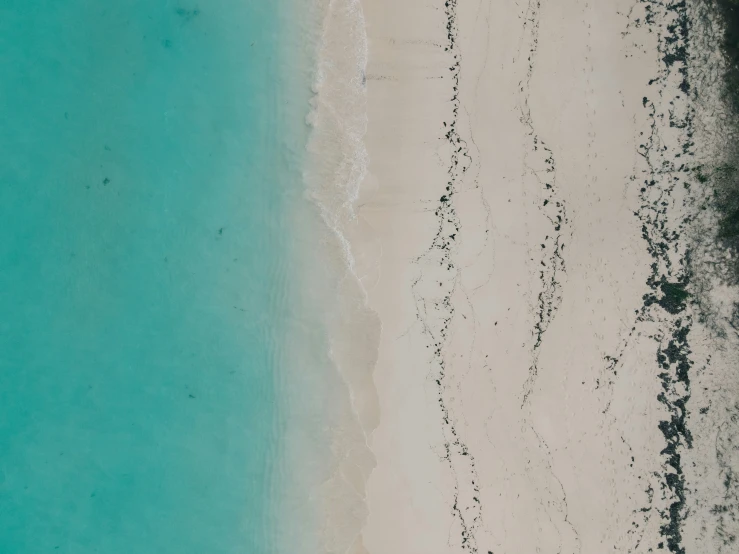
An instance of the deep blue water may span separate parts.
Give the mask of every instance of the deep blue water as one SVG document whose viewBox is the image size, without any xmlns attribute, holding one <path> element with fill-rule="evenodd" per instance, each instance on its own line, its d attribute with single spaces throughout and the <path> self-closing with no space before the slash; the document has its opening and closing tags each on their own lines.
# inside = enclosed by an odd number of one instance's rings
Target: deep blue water
<svg viewBox="0 0 739 554">
<path fill-rule="evenodd" d="M 261 0 L 64 0 L 2 0 L 0 10 L 0 552 L 24 554 L 266 553 L 272 551 L 270 472 L 279 427 L 275 412 L 274 372 L 285 311 L 286 204 L 298 188 L 282 152 L 277 54 L 281 42 L 276 2 Z"/>
</svg>

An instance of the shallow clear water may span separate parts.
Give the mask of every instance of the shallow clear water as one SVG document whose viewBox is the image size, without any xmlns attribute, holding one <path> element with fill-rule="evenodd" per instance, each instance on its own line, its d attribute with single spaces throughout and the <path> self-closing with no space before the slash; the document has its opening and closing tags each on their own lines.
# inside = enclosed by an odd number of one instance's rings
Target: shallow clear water
<svg viewBox="0 0 739 554">
<path fill-rule="evenodd" d="M 5 0 L 0 7 L 0 524 L 0 553 L 259 553 L 272 551 L 271 467 L 280 426 L 276 412 L 274 366 L 279 363 L 281 324 L 286 317 L 286 203 L 299 194 L 295 162 L 285 158 L 279 111 L 277 62 L 280 39 L 277 2 L 246 0 L 171 1 L 167 0 Z"/>
</svg>

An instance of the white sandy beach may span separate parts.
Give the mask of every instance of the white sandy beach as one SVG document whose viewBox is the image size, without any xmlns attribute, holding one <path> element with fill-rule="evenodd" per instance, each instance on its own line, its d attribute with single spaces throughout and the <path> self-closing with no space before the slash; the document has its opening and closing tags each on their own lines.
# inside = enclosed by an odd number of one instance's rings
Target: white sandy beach
<svg viewBox="0 0 739 554">
<path fill-rule="evenodd" d="M 689 306 L 670 311 L 658 303 L 665 290 L 658 282 L 681 283 L 685 275 L 685 213 L 696 188 L 684 163 L 691 154 L 691 105 L 681 86 L 683 62 L 665 64 L 665 53 L 679 41 L 680 4 L 570 0 L 495 2 L 489 0 L 361 0 L 368 41 L 366 93 L 368 169 L 353 205 L 359 222 L 348 226 L 355 271 L 367 293 L 367 304 L 382 323 L 376 361 L 370 380 L 364 368 L 346 376 L 371 455 L 351 481 L 366 509 L 352 511 L 359 533 L 335 551 L 376 554 L 527 553 L 730 552 L 712 508 L 719 502 L 727 470 L 714 448 L 717 427 L 735 417 L 736 377 L 725 394 L 711 397 L 703 380 L 731 373 L 736 336 L 724 337 L 723 353 Z M 690 366 L 690 380 L 680 369 Z"/>
</svg>

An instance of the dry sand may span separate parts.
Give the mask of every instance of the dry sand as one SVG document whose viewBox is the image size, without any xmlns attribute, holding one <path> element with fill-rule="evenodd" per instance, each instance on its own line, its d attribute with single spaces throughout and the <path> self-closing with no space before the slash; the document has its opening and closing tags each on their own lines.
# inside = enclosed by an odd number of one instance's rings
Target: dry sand
<svg viewBox="0 0 739 554">
<path fill-rule="evenodd" d="M 679 3 L 561 0 L 506 2 L 475 0 L 362 0 L 369 50 L 366 77 L 368 126 L 364 139 L 371 161 L 354 206 L 360 222 L 349 235 L 368 304 L 383 323 L 373 377 L 380 417 L 360 415 L 375 464 L 359 486 L 368 511 L 358 511 L 362 531 L 348 551 L 374 554 L 527 553 L 731 552 L 730 529 L 712 511 L 731 491 L 722 485 L 733 463 L 711 446 L 723 440 L 728 453 L 736 432 L 735 386 L 721 401 L 724 415 L 698 420 L 711 398 L 701 396 L 701 374 L 729 372 L 736 337 L 725 337 L 722 355 L 690 305 L 670 305 L 668 295 L 687 280 L 685 220 L 698 185 L 684 162 L 691 153 L 691 108 L 681 72 L 688 60 L 664 61 L 681 43 L 686 8 Z M 724 439 L 715 434 L 724 421 Z"/>
</svg>

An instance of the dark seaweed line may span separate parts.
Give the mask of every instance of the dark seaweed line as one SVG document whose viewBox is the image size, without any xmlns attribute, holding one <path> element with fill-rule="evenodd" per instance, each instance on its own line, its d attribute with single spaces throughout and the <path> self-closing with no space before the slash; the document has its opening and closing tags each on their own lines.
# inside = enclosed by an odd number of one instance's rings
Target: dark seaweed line
<svg viewBox="0 0 739 554">
<path fill-rule="evenodd" d="M 520 90 L 524 100 L 521 106 L 521 123 L 527 128 L 527 135 L 531 143 L 525 155 L 528 157 L 530 151 L 537 152 L 541 149 L 545 154 L 544 160 L 546 177 L 543 181 L 538 172 L 524 161 L 526 171 L 534 176 L 540 185 L 544 196 L 543 204 L 538 207 L 552 224 L 553 234 L 545 236 L 541 248 L 543 255 L 540 264 L 542 268 L 539 272 L 541 289 L 537 296 L 536 321 L 534 325 L 534 344 L 532 350 L 532 363 L 529 369 L 529 375 L 524 385 L 522 397 L 522 408 L 526 405 L 538 375 L 538 357 L 543 338 L 561 303 L 559 275 L 566 272 L 565 262 L 562 254 L 565 246 L 562 236 L 562 227 L 568 223 L 565 203 L 558 195 L 556 185 L 556 163 L 552 152 L 538 135 L 533 124 L 529 106 L 530 83 L 533 73 L 538 44 L 540 0 L 529 0 L 523 26 L 531 25 L 531 42 L 529 47 L 527 72 L 525 82 L 521 83 Z"/>
<path fill-rule="evenodd" d="M 691 108 L 683 119 L 676 116 L 673 110 L 669 110 L 669 127 L 682 130 L 681 144 L 682 152 L 668 159 L 659 136 L 657 106 L 646 97 L 642 101 L 651 121 L 651 132 L 645 143 L 639 146 L 639 154 L 645 159 L 648 170 L 640 191 L 641 207 L 634 213 L 642 223 L 642 234 L 653 261 L 647 283 L 652 292 L 644 295 L 643 304 L 627 339 L 631 337 L 639 323 L 649 320 L 657 322 L 663 330 L 655 338 L 659 342 L 656 355 L 662 389 L 657 399 L 667 410 L 670 419 L 660 421 L 658 426 L 667 444 L 661 452 L 664 468 L 661 487 L 670 501 L 668 510 L 659 510 L 663 523 L 659 529 L 671 553 L 685 554 L 682 538 L 682 527 L 687 515 L 684 475 L 680 449 L 692 447 L 692 436 L 686 426 L 687 404 L 690 398 L 690 380 L 689 371 L 693 364 L 688 339 L 693 319 L 687 312 L 688 259 L 686 253 L 674 264 L 669 253 L 677 251 L 676 246 L 681 237 L 677 231 L 670 230 L 667 222 L 673 215 L 669 209 L 673 191 L 680 184 L 688 188 L 687 175 L 689 170 L 679 158 L 693 155 L 693 117 Z M 648 83 L 659 88 L 657 94 L 662 98 L 669 89 L 668 78 L 677 74 L 680 78 L 678 97 L 688 98 L 690 93 L 687 69 L 690 25 L 685 1 L 639 0 L 646 8 L 646 24 L 658 30 L 658 48 L 664 67 L 660 75 Z M 608 368 L 615 373 L 620 356 L 627 346 L 623 344 L 618 357 L 608 358 Z M 669 20 L 663 31 L 659 31 L 663 17 Z M 679 228 L 683 228 L 690 218 L 683 216 Z M 653 491 L 647 490 L 651 505 Z M 659 543 L 657 548 L 664 548 L 664 543 Z M 651 507 L 640 510 L 646 513 Z"/>
<path fill-rule="evenodd" d="M 444 5 L 446 18 L 447 41 L 444 51 L 452 54 L 453 62 L 449 69 L 453 86 L 451 122 L 443 122 L 446 137 L 451 149 L 450 163 L 447 169 L 448 181 L 435 211 L 438 227 L 429 249 L 415 261 L 435 261 L 450 274 L 451 288 L 444 292 L 440 300 L 427 299 L 416 290 L 423 276 L 419 277 L 412 286 L 417 308 L 417 316 L 432 341 L 434 362 L 438 370 L 435 381 L 437 388 L 437 399 L 442 414 L 445 458 L 455 479 L 455 490 L 452 511 L 461 528 L 461 544 L 463 549 L 474 554 L 478 552 L 475 531 L 481 522 L 482 512 L 475 459 L 460 436 L 452 417 L 446 397 L 447 364 L 444 354 L 444 350 L 455 309 L 451 301 L 457 284 L 458 270 L 453 261 L 453 251 L 461 229 L 461 222 L 454 205 L 454 198 L 461 180 L 473 162 L 467 144 L 458 131 L 460 106 L 459 89 L 461 62 L 457 41 L 456 0 L 447 0 Z M 467 469 L 469 473 L 468 479 L 472 490 L 471 498 L 460 498 L 460 479 L 466 479 L 460 472 Z M 436 331 L 429 322 L 428 311 L 429 301 L 437 314 L 441 315 L 441 327 Z M 470 465 L 461 467 L 458 460 L 463 460 Z"/>
<path fill-rule="evenodd" d="M 524 31 L 530 25 L 530 40 L 525 81 L 521 83 L 519 90 L 522 97 L 520 122 L 525 126 L 530 144 L 525 153 L 523 178 L 529 173 L 534 176 L 540 186 L 544 199 L 538 208 L 552 225 L 552 234 L 546 235 L 541 245 L 542 257 L 540 261 L 539 279 L 541 288 L 537 296 L 536 320 L 534 326 L 534 344 L 532 348 L 532 363 L 529 369 L 529 375 L 523 387 L 521 409 L 525 409 L 538 376 L 538 360 L 544 336 L 562 301 L 561 292 L 560 275 L 567 272 L 563 252 L 565 245 L 563 238 L 563 228 L 569 224 L 565 203 L 558 193 L 556 162 L 552 151 L 544 142 L 536 131 L 529 107 L 530 84 L 534 69 L 534 63 L 538 48 L 541 0 L 529 0 L 524 21 Z M 551 464 L 547 459 L 546 467 L 559 486 L 562 496 L 562 504 L 560 508 L 565 523 L 569 526 L 577 541 L 579 551 L 581 547 L 580 535 L 569 520 L 569 509 L 566 491 L 560 480 L 554 472 Z M 540 176 L 541 172 L 527 163 L 526 159 L 532 152 L 537 153 L 543 152 L 545 179 Z M 532 431 L 538 442 L 539 450 L 543 452 L 547 458 L 551 458 L 551 453 L 548 445 L 536 431 L 534 427 L 530 426 Z"/>
</svg>

